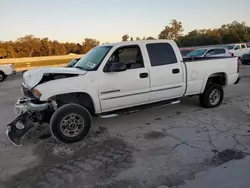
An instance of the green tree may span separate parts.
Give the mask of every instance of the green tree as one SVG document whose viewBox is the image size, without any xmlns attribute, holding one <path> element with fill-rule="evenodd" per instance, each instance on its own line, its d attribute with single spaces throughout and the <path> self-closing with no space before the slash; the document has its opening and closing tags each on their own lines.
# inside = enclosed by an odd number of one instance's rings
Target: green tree
<svg viewBox="0 0 250 188">
<path fill-rule="evenodd" d="M 129 37 L 129 36 L 130 35 L 126 34 L 122 36 L 122 41 L 128 41 Z"/>
<path fill-rule="evenodd" d="M 0 58 L 2 59 L 6 57 L 7 56 L 7 52 L 6 52 L 5 48 L 0 48 Z"/>
<path fill-rule="evenodd" d="M 155 40 L 155 38 L 150 36 L 145 39 L 147 40 Z"/>
<path fill-rule="evenodd" d="M 160 33 L 158 36 L 159 39 L 166 39 L 177 40 L 182 34 L 182 33 L 184 30 L 181 22 L 176 21 L 178 20 L 173 19 L 170 24 L 170 26 L 165 26 L 165 27 Z"/>
<path fill-rule="evenodd" d="M 41 46 L 40 53 L 41 51 L 41 56 L 51 56 L 52 54 L 52 45 L 50 40 L 46 37 L 46 38 L 41 39 Z"/>
<path fill-rule="evenodd" d="M 100 43 L 98 40 L 90 38 L 85 38 L 84 42 L 82 43 L 83 47 L 83 53 L 86 53 L 93 48 L 99 45 Z"/>
</svg>

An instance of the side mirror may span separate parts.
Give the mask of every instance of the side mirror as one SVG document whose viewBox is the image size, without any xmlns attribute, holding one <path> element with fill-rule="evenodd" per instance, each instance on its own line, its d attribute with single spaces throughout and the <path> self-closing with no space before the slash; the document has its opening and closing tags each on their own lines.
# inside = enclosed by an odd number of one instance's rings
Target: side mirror
<svg viewBox="0 0 250 188">
<path fill-rule="evenodd" d="M 104 72 L 119 72 L 126 71 L 127 69 L 127 67 L 125 63 L 123 62 L 116 62 L 112 63 L 107 63 L 104 68 Z"/>
</svg>

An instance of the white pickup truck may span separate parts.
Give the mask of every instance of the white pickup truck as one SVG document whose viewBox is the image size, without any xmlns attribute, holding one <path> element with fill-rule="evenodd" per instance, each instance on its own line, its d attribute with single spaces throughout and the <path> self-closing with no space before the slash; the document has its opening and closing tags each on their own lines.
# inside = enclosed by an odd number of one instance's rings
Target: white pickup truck
<svg viewBox="0 0 250 188">
<path fill-rule="evenodd" d="M 28 71 L 24 73 L 22 86 L 23 98 L 19 99 L 15 106 L 18 116 L 9 124 L 6 132 L 11 141 L 16 145 L 21 145 L 21 139 L 26 132 L 33 127 L 35 121 L 39 124 L 47 122 L 49 124 L 52 135 L 57 140 L 64 143 L 72 143 L 77 142 L 85 138 L 88 134 L 90 130 L 92 122 L 92 116 L 97 115 L 104 115 L 117 113 L 119 111 L 145 107 L 158 104 L 177 103 L 181 97 L 195 95 L 200 95 L 200 104 L 206 108 L 212 108 L 220 105 L 224 97 L 223 87 L 238 83 L 240 79 L 239 74 L 239 63 L 236 57 L 226 57 L 187 59 L 184 61 L 178 48 L 175 42 L 170 40 L 143 40 L 141 41 L 133 41 L 110 44 L 95 47 L 79 60 L 73 68 L 41 68 Z"/>
<path fill-rule="evenodd" d="M 16 73 L 16 71 L 14 69 L 14 65 L 12 64 L 0 64 L 0 82 L 2 82 L 10 75 L 12 75 Z"/>
<path fill-rule="evenodd" d="M 231 44 L 226 46 L 226 47 L 232 55 L 237 57 L 241 57 L 243 54 L 248 53 L 250 52 L 250 48 L 244 43 L 240 43 L 236 44 Z"/>
</svg>

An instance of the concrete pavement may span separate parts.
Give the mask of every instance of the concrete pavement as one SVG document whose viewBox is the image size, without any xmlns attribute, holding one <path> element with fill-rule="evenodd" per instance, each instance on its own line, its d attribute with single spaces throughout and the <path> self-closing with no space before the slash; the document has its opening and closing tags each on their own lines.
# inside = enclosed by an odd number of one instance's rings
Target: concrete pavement
<svg viewBox="0 0 250 188">
<path fill-rule="evenodd" d="M 250 156 L 247 157 L 241 160 L 237 160 L 231 161 L 221 166 L 219 166 L 215 168 L 211 168 L 195 175 L 195 179 L 185 182 L 185 184 L 180 186 L 175 187 L 178 188 L 249 188 L 250 186 Z"/>
<path fill-rule="evenodd" d="M 180 104 L 149 109 L 140 112 L 107 119 L 94 119 L 94 126 L 101 129 L 92 133 L 87 140 L 71 145 L 58 144 L 46 131 L 46 125 L 37 128 L 30 132 L 23 141 L 23 147 L 14 147 L 5 136 L 5 125 L 14 117 L 13 106 L 17 98 L 21 94 L 20 90 L 21 78 L 16 77 L 0 84 L 0 118 L 1 122 L 0 131 L 0 182 L 6 186 L 22 188 L 45 187 L 59 187 L 114 188 L 138 188 L 155 188 L 161 186 L 176 187 L 198 185 L 198 181 L 206 183 L 217 168 L 223 168 L 217 178 L 222 180 L 227 177 L 233 180 L 233 177 L 237 178 L 229 166 L 224 169 L 224 165 L 229 165 L 233 162 L 237 163 L 249 159 L 246 153 L 250 153 L 250 118 L 247 105 L 250 100 L 250 91 L 249 87 L 250 75 L 250 67 L 242 67 L 241 72 L 244 77 L 239 84 L 225 89 L 225 100 L 220 107 L 212 109 L 204 109 L 200 107 L 196 97 L 183 99 Z M 225 150 L 245 152 L 245 156 L 230 154 L 226 157 L 218 158 L 219 154 Z M 244 173 L 244 168 L 234 164 L 234 168 L 238 174 Z M 202 171 L 206 175 L 199 175 Z M 245 168 L 249 167 L 245 162 Z M 238 160 L 229 161 L 234 158 Z"/>
</svg>

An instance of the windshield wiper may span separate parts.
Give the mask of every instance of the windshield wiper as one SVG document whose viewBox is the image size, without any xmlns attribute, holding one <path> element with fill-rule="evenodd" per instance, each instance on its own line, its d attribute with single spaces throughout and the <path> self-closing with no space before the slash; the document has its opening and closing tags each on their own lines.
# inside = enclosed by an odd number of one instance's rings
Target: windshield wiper
<svg viewBox="0 0 250 188">
<path fill-rule="evenodd" d="M 81 69 L 82 70 L 86 70 L 82 67 L 80 66 L 76 66 L 73 68 Z"/>
</svg>

